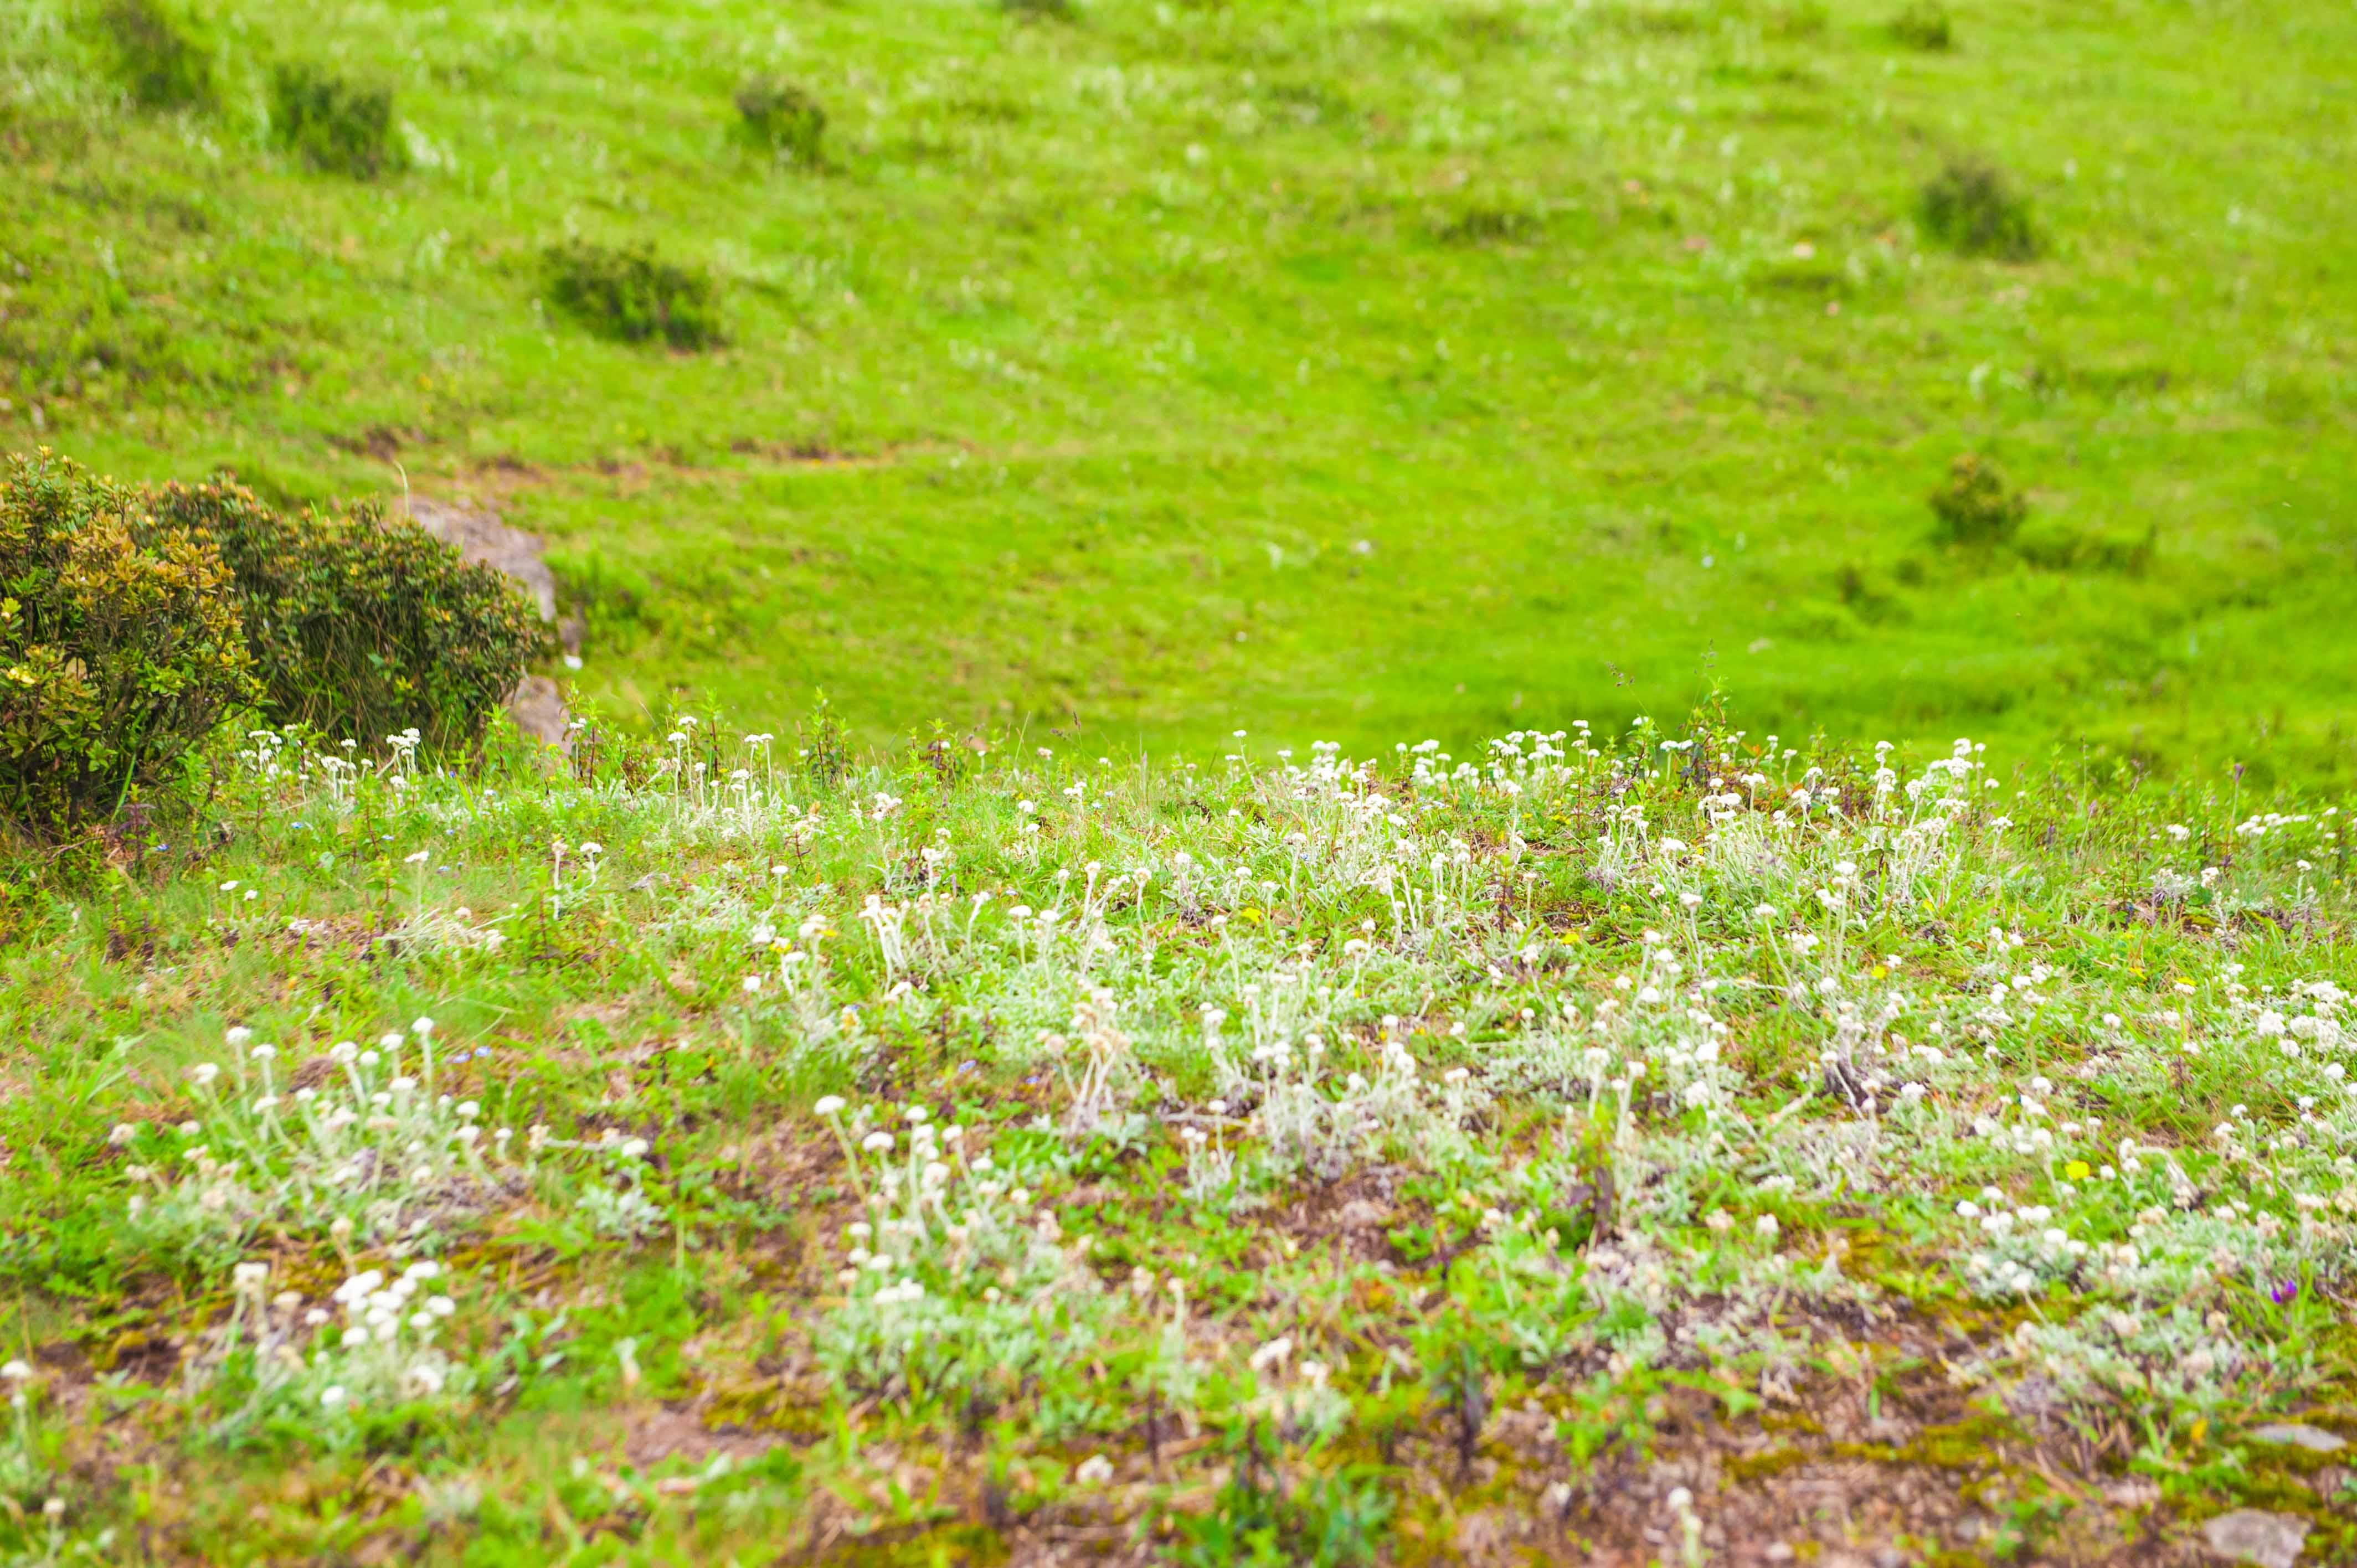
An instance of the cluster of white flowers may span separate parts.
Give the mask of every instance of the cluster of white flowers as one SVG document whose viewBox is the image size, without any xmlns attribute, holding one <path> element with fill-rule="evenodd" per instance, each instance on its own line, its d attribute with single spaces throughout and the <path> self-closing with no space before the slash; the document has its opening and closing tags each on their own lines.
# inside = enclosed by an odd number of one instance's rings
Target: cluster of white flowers
<svg viewBox="0 0 2357 1568">
<path fill-rule="evenodd" d="M 911 1104 L 894 1119 L 874 1107 L 853 1111 L 840 1096 L 826 1096 L 815 1107 L 836 1135 L 865 1217 L 846 1225 L 837 1283 L 845 1294 L 821 1337 L 821 1352 L 852 1380 L 888 1384 L 915 1372 L 932 1383 L 978 1377 L 1021 1347 L 1038 1347 L 1069 1333 L 1098 1295 L 1097 1281 L 1085 1264 L 1087 1244 L 1068 1242 L 1054 1209 L 1036 1205 L 1032 1188 L 1001 1170 L 989 1154 L 969 1148 L 963 1125 L 936 1123 L 925 1107 Z"/>
<path fill-rule="evenodd" d="M 188 1073 L 189 1086 L 209 1111 L 162 1133 L 178 1144 L 160 1165 L 134 1161 L 124 1171 L 135 1188 L 127 1204 L 134 1219 L 151 1229 L 207 1231 L 235 1240 L 266 1219 L 310 1227 L 339 1219 L 364 1238 L 398 1235 L 427 1219 L 435 1205 L 498 1187 L 513 1155 L 511 1129 L 483 1127 L 479 1101 L 437 1091 L 434 1020 L 421 1016 L 406 1033 L 388 1032 L 371 1048 L 340 1041 L 326 1052 L 315 1082 L 286 1089 L 278 1080 L 275 1047 L 253 1043 L 250 1028 L 228 1030 L 229 1065 L 200 1063 Z M 114 1129 L 113 1142 L 143 1151 L 157 1132 L 125 1123 Z"/>
<path fill-rule="evenodd" d="M 350 1273 L 324 1301 L 308 1301 L 299 1290 L 270 1291 L 271 1266 L 262 1262 L 242 1262 L 232 1270 L 232 1311 L 184 1367 L 191 1389 L 211 1382 L 238 1351 L 250 1351 L 254 1401 L 290 1400 L 297 1406 L 332 1417 L 354 1409 L 462 1395 L 472 1388 L 472 1369 L 450 1357 L 441 1341 L 458 1304 L 440 1284 L 447 1275 L 439 1262 L 421 1259 L 393 1276 L 376 1267 Z"/>
<path fill-rule="evenodd" d="M 443 1271 L 432 1261 L 420 1261 L 389 1280 L 381 1270 L 370 1269 L 350 1276 L 330 1296 L 343 1316 L 343 1326 L 336 1331 L 327 1310 L 316 1307 L 306 1313 L 305 1323 L 323 1330 L 314 1364 L 321 1375 L 335 1378 L 319 1390 L 322 1405 L 332 1406 L 389 1390 L 405 1398 L 429 1397 L 443 1392 L 449 1380 L 450 1364 L 436 1344 L 443 1326 L 457 1309 L 452 1296 L 427 1291 Z"/>
<path fill-rule="evenodd" d="M 2054 1210 L 2040 1204 L 2011 1208 L 2002 1191 L 1987 1187 L 1977 1200 L 1964 1199 L 1956 1206 L 1957 1215 L 1978 1227 L 1986 1244 L 1966 1256 L 1964 1268 L 1975 1289 L 1985 1294 L 2027 1294 L 2055 1280 L 2068 1278 L 2077 1271 L 2089 1252 L 2089 1243 L 2073 1238 L 2054 1221 Z"/>
<path fill-rule="evenodd" d="M 2357 1140 L 2345 994 L 2324 968 L 2266 986 L 2190 937 L 2160 976 L 2074 950 L 2048 917 L 2080 918 L 2013 825 L 1984 746 L 1964 739 L 1908 776 L 1888 745 L 1865 767 L 1808 766 L 1776 737 L 1671 738 L 1653 726 L 1515 731 L 1464 761 L 1428 740 L 1377 765 L 1323 742 L 1261 768 L 1240 747 L 1215 784 L 1183 764 L 1169 775 L 1198 808 L 1179 816 L 1140 810 L 1118 769 L 1010 757 L 974 788 L 976 854 L 901 778 L 869 772 L 796 804 L 755 736 L 729 766 L 726 738 L 683 722 L 657 779 L 600 794 L 605 809 L 651 812 L 657 844 L 727 846 L 729 875 L 645 883 L 649 929 L 686 944 L 744 939 L 752 960 L 729 978 L 747 1025 L 813 1066 L 856 1070 L 896 1032 L 979 1018 L 999 1063 L 1061 1098 L 1030 1123 L 1059 1144 L 1175 1142 L 1193 1202 L 1275 1200 L 1290 1182 L 1395 1161 L 1514 1180 L 1577 1146 L 1579 1174 L 1619 1193 L 1613 1241 L 1566 1265 L 1504 1204 L 1481 1245 L 1527 1253 L 1534 1281 L 1567 1269 L 1660 1312 L 1674 1306 L 1680 1271 L 1664 1263 L 1674 1230 L 1706 1214 L 1735 1284 L 1849 1291 L 1835 1247 L 1799 1216 L 1884 1194 L 1932 1195 L 1955 1213 L 1939 1245 L 1975 1292 L 2008 1300 L 2070 1290 L 2135 1313 L 2230 1274 L 2268 1292 L 2346 1258 L 2354 1231 L 2342 1151 Z M 1085 1276 L 1057 1218 L 955 1127 L 828 1102 L 862 1207 L 845 1240 L 832 1357 L 873 1384 L 924 1359 L 928 1335 L 969 1355 Z M 2235 811 L 2242 823 L 2136 828 L 2111 867 L 2148 914 L 2161 887 L 2194 930 L 2309 897 L 2338 818 Z M 254 1155 L 210 1126 L 183 1184 L 231 1213 L 269 1205 Z M 2174 1096 L 2233 1107 L 2201 1145 L 2143 1142 L 2137 1104 Z M 1538 1100 L 1563 1116 L 1540 1152 L 1498 1146 L 1492 1108 Z M 364 1187 L 415 1171 L 383 1148 L 320 1166 Z M 874 875 L 856 891 L 796 870 L 818 843 Z M 371 1080 L 376 1118 L 438 1103 L 422 1078 L 410 1090 Z M 643 1235 L 652 1222 L 618 1188 L 605 1230 Z M 976 863 L 995 853 L 1019 886 L 975 886 Z M 598 858 L 582 844 L 560 873 L 594 880 Z"/>
</svg>

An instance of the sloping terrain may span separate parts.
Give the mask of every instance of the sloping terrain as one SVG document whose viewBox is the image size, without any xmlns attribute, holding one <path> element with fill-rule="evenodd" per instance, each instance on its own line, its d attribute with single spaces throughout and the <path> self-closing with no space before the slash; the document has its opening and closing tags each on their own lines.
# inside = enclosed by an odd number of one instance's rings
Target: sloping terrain
<svg viewBox="0 0 2357 1568">
<path fill-rule="evenodd" d="M 1086 731 L 1094 748 L 1212 745 L 1235 726 L 1375 746 L 1680 710 L 1716 680 L 1751 727 L 1939 740 L 1960 731 L 2266 778 L 2337 778 L 2350 761 L 2351 404 L 2351 16 L 2319 5 L 1783 4 L 1160 3 L 503 7 L 253 3 L 188 15 L 161 0 L 0 3 L 0 155 L 12 175 L 0 287 L 0 446 L 48 443 L 128 479 L 234 467 L 274 499 L 401 493 L 486 504 L 541 536 L 588 632 L 578 685 L 634 723 L 679 694 L 771 728 L 822 688 L 870 743 L 937 720 Z M 676 349 L 580 306 L 623 274 L 565 272 L 575 241 L 650 253 L 712 294 L 680 305 Z M 2029 508 L 2010 546 L 1951 548 L 1924 500 L 1964 451 L 1994 455 Z M 281 78 L 391 105 L 374 178 L 326 166 Z M 824 116 L 813 156 L 749 145 L 740 95 L 794 88 Z"/>
</svg>

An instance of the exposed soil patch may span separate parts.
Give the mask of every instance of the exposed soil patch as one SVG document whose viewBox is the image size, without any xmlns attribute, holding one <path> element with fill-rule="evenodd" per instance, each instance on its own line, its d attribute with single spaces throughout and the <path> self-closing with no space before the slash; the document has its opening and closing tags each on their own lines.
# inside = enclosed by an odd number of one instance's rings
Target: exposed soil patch
<svg viewBox="0 0 2357 1568">
<path fill-rule="evenodd" d="M 736 1460 L 755 1459 L 777 1443 L 778 1438 L 729 1426 L 708 1428 L 692 1408 L 666 1406 L 649 1413 L 632 1425 L 624 1441 L 624 1455 L 632 1466 L 644 1469 L 668 1459 L 682 1459 L 692 1465 L 699 1465 L 722 1453 Z"/>
<path fill-rule="evenodd" d="M 1397 1185 L 1405 1173 L 1391 1166 L 1352 1172 L 1332 1183 L 1305 1191 L 1272 1216 L 1274 1226 L 1305 1250 L 1339 1250 L 1351 1261 L 1369 1263 L 1405 1263 L 1388 1237 L 1392 1227 L 1426 1220 L 1429 1215 L 1424 1205 L 1405 1206 L 1397 1197 Z"/>
<path fill-rule="evenodd" d="M 418 445 L 425 439 L 422 433 L 414 429 L 378 424 L 353 435 L 328 436 L 329 445 L 356 456 L 365 456 L 382 462 L 392 462 L 404 447 Z"/>
<path fill-rule="evenodd" d="M 834 450 L 815 442 L 761 442 L 747 437 L 731 442 L 730 452 L 742 456 L 757 456 L 781 466 L 800 467 L 875 467 L 887 466 L 893 460 L 889 455 L 851 453 Z"/>
</svg>

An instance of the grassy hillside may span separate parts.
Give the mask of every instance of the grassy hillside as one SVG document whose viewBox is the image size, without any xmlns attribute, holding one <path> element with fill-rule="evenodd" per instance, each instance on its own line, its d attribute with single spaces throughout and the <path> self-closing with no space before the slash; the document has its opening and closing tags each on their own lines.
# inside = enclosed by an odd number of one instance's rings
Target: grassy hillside
<svg viewBox="0 0 2357 1568">
<path fill-rule="evenodd" d="M 2339 777 L 2349 766 L 2352 306 L 2349 13 L 2292 3 L 1965 5 L 1943 50 L 1909 41 L 1882 0 L 1769 4 L 967 5 L 436 7 L 248 0 L 183 19 L 185 91 L 125 64 L 123 9 L 0 0 L 0 139 L 11 177 L 0 283 L 0 443 L 47 442 L 130 478 L 232 466 L 280 499 L 400 490 L 482 498 L 546 536 L 591 628 L 582 685 L 630 714 L 679 687 L 771 727 L 823 685 L 870 738 L 937 718 L 1201 747 L 1236 727 L 1366 746 L 1674 708 L 1717 680 L 1751 729 L 1941 737 L 1961 729 L 2268 777 Z M 716 279 L 724 345 L 694 352 L 607 341 L 550 304 L 543 252 L 574 238 L 656 250 Z M 285 140 L 272 73 L 291 63 L 391 89 L 402 169 L 367 181 L 322 171 Z M 1963 256 L 1924 226 L 1920 193 L 1954 158 L 1993 160 L 2029 205 L 2033 256 Z M 1926 496 L 1962 450 L 1992 453 L 2030 499 L 2029 548 L 1974 556 L 1934 543 Z M 731 94 L 763 70 L 808 90 L 827 115 L 815 166 L 750 151 Z"/>
<path fill-rule="evenodd" d="M 2342 810 L 2254 813 L 2230 792 L 2102 791 L 1963 746 L 1931 761 L 1762 753 L 1715 730 L 1507 737 L 1474 763 L 1433 753 L 1137 769 L 1033 749 L 890 769 L 788 765 L 770 742 L 690 726 L 643 749 L 605 739 L 554 779 L 520 759 L 471 780 L 257 737 L 210 832 L 176 845 L 128 838 L 104 886 L 27 906 L 1 966 L 0 1283 L 14 1415 L 0 1430 L 0 1543 L 20 1562 L 1177 1563 L 2177 1562 L 2239 1509 L 2338 1562 L 2357 1547 L 2342 1444 L 2352 1432 L 2351 921 Z"/>
</svg>

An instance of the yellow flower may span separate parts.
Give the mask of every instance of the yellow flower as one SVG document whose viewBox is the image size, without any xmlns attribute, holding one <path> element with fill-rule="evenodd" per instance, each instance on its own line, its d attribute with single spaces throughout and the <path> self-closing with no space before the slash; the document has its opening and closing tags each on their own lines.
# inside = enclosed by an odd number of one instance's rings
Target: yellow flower
<svg viewBox="0 0 2357 1568">
<path fill-rule="evenodd" d="M 2068 1162 L 2065 1166 L 2065 1176 L 2072 1181 L 2084 1181 L 2092 1175 L 2091 1168 L 2085 1161 L 2072 1160 Z"/>
</svg>

